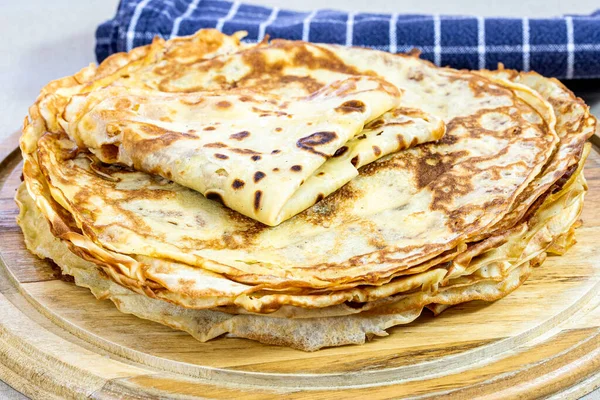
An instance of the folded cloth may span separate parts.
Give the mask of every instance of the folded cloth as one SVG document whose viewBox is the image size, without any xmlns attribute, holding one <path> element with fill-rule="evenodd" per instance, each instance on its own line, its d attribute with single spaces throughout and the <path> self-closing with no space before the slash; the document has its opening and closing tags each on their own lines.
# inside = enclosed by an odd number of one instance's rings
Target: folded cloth
<svg viewBox="0 0 600 400">
<path fill-rule="evenodd" d="M 96 55 L 99 62 L 115 52 L 128 51 L 135 47 L 149 43 L 156 34 L 165 38 L 191 34 L 202 28 L 215 28 L 227 34 L 242 30 L 248 31 L 247 42 L 261 41 L 267 35 L 278 38 L 368 47 L 393 52 L 406 52 L 414 48 L 421 50 L 421 57 L 440 65 L 471 69 L 495 69 L 500 61 L 508 68 L 522 70 L 534 70 L 544 75 L 570 79 L 600 77 L 600 10 L 588 16 L 567 16 L 552 18 L 488 18 L 469 16 L 453 16 L 362 13 L 325 10 L 302 12 L 221 0 L 121 0 L 115 17 L 99 26 L 96 33 Z"/>
</svg>

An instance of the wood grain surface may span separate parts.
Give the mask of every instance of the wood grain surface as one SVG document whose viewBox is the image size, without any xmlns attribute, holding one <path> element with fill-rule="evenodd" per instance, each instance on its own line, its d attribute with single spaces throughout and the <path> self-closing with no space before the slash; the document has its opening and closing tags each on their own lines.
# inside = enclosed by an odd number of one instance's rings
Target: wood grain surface
<svg viewBox="0 0 600 400">
<path fill-rule="evenodd" d="M 307 353 L 283 347 L 269 346 L 247 340 L 226 338 L 200 343 L 187 334 L 119 312 L 109 301 L 97 301 L 88 290 L 62 280 L 50 263 L 36 258 L 26 251 L 20 230 L 14 221 L 18 210 L 12 198 L 20 181 L 20 154 L 14 151 L 17 139 L 16 134 L 0 146 L 0 235 L 0 379 L 32 398 L 187 398 L 312 398 L 345 399 L 359 396 L 370 399 L 444 395 L 449 398 L 536 398 L 553 395 L 563 398 L 577 398 L 600 386 L 600 249 L 597 245 L 600 232 L 600 149 L 595 146 L 584 171 L 590 188 L 585 200 L 584 224 L 577 232 L 578 243 L 564 257 L 549 257 L 516 292 L 495 303 L 474 302 L 457 306 L 436 317 L 427 313 L 411 324 L 389 329 L 390 336 L 376 339 L 362 346 L 348 346 Z"/>
</svg>

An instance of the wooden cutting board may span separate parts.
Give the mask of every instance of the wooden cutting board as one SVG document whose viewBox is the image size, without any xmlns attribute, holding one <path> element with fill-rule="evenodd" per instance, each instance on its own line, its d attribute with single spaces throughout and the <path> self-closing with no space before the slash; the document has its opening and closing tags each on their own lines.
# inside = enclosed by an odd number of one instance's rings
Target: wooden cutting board
<svg viewBox="0 0 600 400">
<path fill-rule="evenodd" d="M 449 398 L 535 398 L 552 395 L 562 398 L 577 398 L 600 386 L 600 169 L 600 149 L 595 145 L 584 171 L 591 188 L 585 200 L 584 225 L 577 232 L 578 243 L 564 257 L 550 257 L 514 294 L 494 303 L 473 302 L 455 307 L 435 318 L 426 313 L 415 322 L 388 330 L 391 336 L 376 339 L 362 346 L 348 346 L 307 353 L 283 347 L 269 346 L 243 339 L 219 339 L 201 344 L 187 334 L 119 312 L 109 301 L 97 301 L 88 290 L 62 280 L 50 263 L 38 259 L 27 252 L 15 219 L 18 210 L 12 198 L 20 181 L 20 154 L 15 150 L 17 135 L 2 145 L 4 161 L 0 165 L 0 378 L 28 396 L 41 399 L 90 397 L 96 399 L 131 398 L 316 398 L 343 399 L 358 397 L 371 399 L 445 395 Z"/>
</svg>

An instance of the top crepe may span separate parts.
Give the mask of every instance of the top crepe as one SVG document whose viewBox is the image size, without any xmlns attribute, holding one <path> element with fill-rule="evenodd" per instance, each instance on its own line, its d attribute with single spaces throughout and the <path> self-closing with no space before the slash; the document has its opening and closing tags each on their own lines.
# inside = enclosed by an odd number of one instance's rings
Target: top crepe
<svg viewBox="0 0 600 400">
<path fill-rule="evenodd" d="M 584 130 L 586 115 L 582 115 L 573 134 L 556 135 L 557 118 L 549 102 L 528 86 L 507 78 L 439 68 L 411 56 L 400 56 L 369 50 L 283 41 L 275 41 L 235 53 L 166 69 L 165 63 L 139 62 L 153 54 L 153 46 L 130 53 L 129 64 L 121 54 L 96 69 L 90 68 L 46 88 L 30 112 L 33 121 L 26 126 L 21 144 L 26 162 L 24 172 L 29 191 L 52 223 L 51 210 L 42 204 L 33 184 L 47 185 L 54 199 L 71 215 L 87 242 L 80 245 L 119 268 L 126 278 L 143 281 L 144 268 L 129 268 L 122 261 L 108 258 L 102 248 L 125 255 L 149 257 L 197 266 L 241 283 L 276 289 L 301 287 L 338 289 L 368 283 L 377 283 L 477 238 L 486 237 L 515 207 L 516 199 L 532 185 L 543 188 L 541 176 L 562 176 L 570 163 L 549 164 L 562 138 L 578 138 L 564 153 L 575 164 L 588 131 Z M 400 106 L 369 123 L 366 130 L 335 151 L 342 153 L 323 164 L 324 170 L 338 161 L 347 167 L 348 156 L 374 161 L 360 169 L 359 174 L 341 189 L 309 209 L 274 228 L 268 228 L 175 183 L 159 180 L 145 173 L 100 163 L 97 159 L 113 155 L 97 147 L 95 156 L 80 150 L 66 134 L 77 140 L 97 130 L 86 128 L 79 114 L 93 116 L 95 112 L 72 112 L 68 109 L 84 110 L 97 93 L 105 113 L 110 115 L 113 100 L 103 93 L 118 92 L 125 86 L 136 100 L 145 96 L 142 91 L 153 91 L 151 104 L 167 104 L 175 98 L 188 99 L 201 87 L 214 91 L 235 81 L 239 91 L 263 86 L 262 96 L 283 96 L 283 87 L 290 98 L 305 99 L 349 79 L 368 82 L 386 80 L 401 91 Z M 393 153 L 374 162 L 375 146 L 392 131 L 394 139 L 411 127 L 424 126 L 433 132 L 436 119 L 444 121 L 447 132 L 442 140 Z M 310 81 L 312 86 L 298 85 L 298 79 L 290 79 L 298 58 L 307 65 L 307 53 L 327 55 Z M 291 56 L 289 63 L 275 57 L 260 62 L 262 73 L 248 77 L 238 64 L 242 53 L 253 59 L 270 50 Z M 141 118 L 132 101 L 130 119 Z M 269 90 L 265 74 L 279 82 Z M 407 121 L 399 125 L 392 119 L 401 116 Z M 160 80 L 152 71 L 163 68 Z"/>
</svg>

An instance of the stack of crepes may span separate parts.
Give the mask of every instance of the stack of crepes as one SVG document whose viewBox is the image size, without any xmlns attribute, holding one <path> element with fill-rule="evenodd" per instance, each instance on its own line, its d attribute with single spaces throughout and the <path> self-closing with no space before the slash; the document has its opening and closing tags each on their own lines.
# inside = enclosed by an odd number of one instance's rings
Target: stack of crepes
<svg viewBox="0 0 600 400">
<path fill-rule="evenodd" d="M 52 259 L 81 286 L 89 287 L 97 298 L 110 299 L 121 311 L 183 330 L 202 341 L 225 335 L 312 351 L 323 347 L 362 343 L 368 338 L 387 335 L 386 329 L 415 320 L 426 306 L 436 314 L 453 305 L 472 300 L 494 301 L 516 289 L 549 254 L 562 254 L 573 244 L 587 187 L 582 170 L 596 122 L 586 105 L 555 79 L 508 70 L 468 71 L 437 67 L 415 55 L 396 55 L 368 49 L 275 40 L 250 45 L 239 42 L 244 33 L 228 36 L 213 30 L 201 30 L 193 36 L 169 40 L 155 39 L 151 45 L 111 56 L 99 66 L 88 66 L 73 76 L 48 83 L 30 110 L 21 139 L 24 182 L 16 197 L 22 211 L 18 217 L 29 249 L 38 256 Z"/>
</svg>

